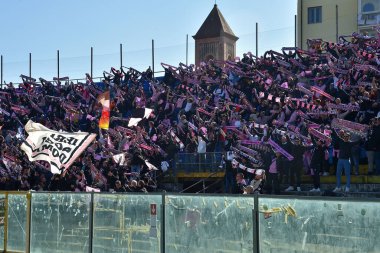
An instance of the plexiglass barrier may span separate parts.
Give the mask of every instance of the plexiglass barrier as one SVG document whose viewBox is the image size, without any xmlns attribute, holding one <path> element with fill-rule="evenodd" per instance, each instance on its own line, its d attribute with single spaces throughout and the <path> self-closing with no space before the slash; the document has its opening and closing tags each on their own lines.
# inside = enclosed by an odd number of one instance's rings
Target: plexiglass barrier
<svg viewBox="0 0 380 253">
<path fill-rule="evenodd" d="M 155 195 L 137 194 L 133 195 L 117 194 L 94 194 L 93 238 L 93 252 L 98 253 L 136 252 L 161 252 L 160 246 L 161 231 L 162 199 L 162 195 Z"/>
<path fill-rule="evenodd" d="M 31 228 L 30 239 L 31 237 L 30 248 L 31 252 L 36 253 L 56 253 L 69 252 L 74 253 L 85 252 L 89 252 L 90 236 L 90 220 L 91 194 L 61 193 L 33 193 L 31 203 Z"/>
<path fill-rule="evenodd" d="M 207 196 L 197 195 L 193 196 L 175 195 L 168 195 L 165 199 L 165 246 L 166 252 L 173 253 L 194 252 L 192 253 L 203 252 L 253 252 L 253 235 L 254 231 L 253 224 L 253 198 L 240 196 L 227 197 L 221 196 Z"/>
<path fill-rule="evenodd" d="M 307 253 L 316 252 L 343 253 L 364 252 L 368 253 L 380 252 L 380 229 L 379 231 L 380 221 L 379 202 L 364 202 L 330 199 L 326 200 L 299 198 L 269 198 L 264 196 L 259 198 L 260 223 L 260 252 L 265 253 L 269 253 L 274 252 L 279 253 L 300 252 Z"/>
<path fill-rule="evenodd" d="M 102 253 L 167 252 L 171 253 L 180 252 L 230 252 L 279 253 L 300 252 L 304 253 L 319 252 L 345 253 L 362 252 L 371 253 L 380 252 L 380 229 L 380 202 L 368 200 L 362 201 L 349 199 L 297 197 L 249 196 L 238 195 L 234 196 L 181 194 L 119 194 L 97 193 L 49 193 L 33 192 L 29 198 L 27 193 L 0 193 L 0 251 L 15 252 L 32 252 L 38 253 L 91 252 Z"/>
<path fill-rule="evenodd" d="M 18 194 L 12 195 L 8 194 L 8 230 L 7 251 L 19 251 L 23 252 L 26 248 L 27 226 L 27 198 L 26 194 Z"/>
</svg>

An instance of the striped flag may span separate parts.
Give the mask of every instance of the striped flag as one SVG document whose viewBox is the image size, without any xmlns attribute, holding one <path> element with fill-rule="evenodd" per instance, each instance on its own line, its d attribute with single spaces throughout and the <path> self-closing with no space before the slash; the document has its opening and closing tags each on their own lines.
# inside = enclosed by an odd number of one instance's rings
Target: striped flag
<svg viewBox="0 0 380 253">
<path fill-rule="evenodd" d="M 110 91 L 106 91 L 98 96 L 98 102 L 103 106 L 102 113 L 101 117 L 99 121 L 99 128 L 108 130 L 109 129 L 110 111 Z"/>
</svg>

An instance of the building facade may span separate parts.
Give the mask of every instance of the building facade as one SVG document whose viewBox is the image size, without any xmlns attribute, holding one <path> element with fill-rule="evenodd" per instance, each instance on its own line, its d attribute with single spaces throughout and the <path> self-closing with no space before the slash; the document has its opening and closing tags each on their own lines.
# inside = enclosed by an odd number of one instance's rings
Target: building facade
<svg viewBox="0 0 380 253">
<path fill-rule="evenodd" d="M 195 41 L 195 64 L 198 65 L 202 62 L 206 62 L 211 59 L 220 60 L 224 61 L 225 60 L 234 58 L 236 54 L 236 42 L 239 38 L 235 35 L 215 3 L 214 7 L 198 31 L 193 37 Z"/>
<path fill-rule="evenodd" d="M 297 15 L 297 46 L 303 49 L 307 49 L 307 39 L 322 39 L 328 41 L 336 42 L 339 35 L 350 35 L 358 30 L 358 0 L 298 0 Z M 380 1 L 380 0 L 371 0 L 374 1 Z"/>
<path fill-rule="evenodd" d="M 380 0 L 358 0 L 358 31 L 361 33 L 365 34 L 374 35 L 375 31 L 374 27 L 378 26 L 380 23 Z"/>
</svg>

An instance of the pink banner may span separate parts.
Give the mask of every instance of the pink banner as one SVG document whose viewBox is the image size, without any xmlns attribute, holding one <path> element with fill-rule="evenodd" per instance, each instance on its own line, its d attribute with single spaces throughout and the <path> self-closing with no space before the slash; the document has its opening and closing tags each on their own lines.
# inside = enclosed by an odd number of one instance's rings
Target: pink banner
<svg viewBox="0 0 380 253">
<path fill-rule="evenodd" d="M 309 128 L 309 133 L 315 137 L 328 143 L 331 143 L 332 139 L 328 136 L 320 132 L 313 128 Z"/>
<path fill-rule="evenodd" d="M 333 101 L 335 100 L 335 98 L 329 94 L 318 88 L 314 86 L 313 87 L 312 85 L 311 90 L 316 92 L 321 95 L 324 96 L 330 100 Z"/>
<path fill-rule="evenodd" d="M 268 142 L 269 146 L 270 144 L 276 152 L 280 152 L 283 155 L 290 161 L 294 159 L 294 157 L 282 148 L 275 142 L 273 140 L 269 139 Z"/>
</svg>

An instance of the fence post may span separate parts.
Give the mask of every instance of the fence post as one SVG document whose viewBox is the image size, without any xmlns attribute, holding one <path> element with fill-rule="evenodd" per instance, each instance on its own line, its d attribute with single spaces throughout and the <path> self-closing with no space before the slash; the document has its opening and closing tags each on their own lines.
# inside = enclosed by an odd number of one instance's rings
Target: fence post
<svg viewBox="0 0 380 253">
<path fill-rule="evenodd" d="M 294 18 L 295 19 L 294 22 L 295 29 L 294 27 L 295 32 L 295 36 L 294 40 L 295 38 L 294 47 L 297 47 L 297 15 L 295 15 Z"/>
<path fill-rule="evenodd" d="M 120 71 L 122 69 L 123 63 L 123 59 L 122 52 L 123 54 L 122 44 L 120 44 Z"/>
<path fill-rule="evenodd" d="M 33 54 L 29 53 L 29 78 L 33 77 L 32 76 L 31 72 L 32 70 L 32 55 Z"/>
<path fill-rule="evenodd" d="M 339 41 L 339 8 L 337 4 L 336 6 L 336 43 L 340 42 Z"/>
<path fill-rule="evenodd" d="M 57 75 L 58 81 L 59 83 L 60 73 L 60 54 L 58 49 L 57 52 Z"/>
<path fill-rule="evenodd" d="M 91 51 L 90 56 L 91 57 L 90 60 L 90 75 L 92 79 L 93 77 L 93 47 L 91 47 Z"/>
<path fill-rule="evenodd" d="M 166 201 L 165 203 L 166 195 L 165 190 L 163 193 L 162 191 L 162 195 L 161 212 L 161 233 L 160 231 L 161 237 L 161 253 L 165 253 L 165 207 Z"/>
<path fill-rule="evenodd" d="M 152 38 L 152 65 L 153 79 L 154 77 L 155 72 L 154 61 L 154 41 Z"/>
<path fill-rule="evenodd" d="M 252 211 L 253 227 L 254 231 L 253 232 L 253 251 L 254 253 L 258 253 L 260 252 L 259 239 L 259 202 L 258 204 L 259 200 L 258 193 L 255 193 L 254 196 L 254 207 Z"/>
<path fill-rule="evenodd" d="M 188 33 L 186 36 L 186 64 L 188 67 Z"/>
<path fill-rule="evenodd" d="M 255 51 L 256 55 L 256 62 L 258 58 L 258 24 L 256 21 L 256 46 L 255 44 L 256 48 L 256 53 Z"/>
<path fill-rule="evenodd" d="M 26 194 L 27 200 L 27 208 L 26 225 L 26 253 L 30 253 L 31 235 L 31 199 L 32 195 L 31 192 L 27 192 L 27 196 Z"/>
<path fill-rule="evenodd" d="M 8 193 L 6 193 L 5 198 L 5 209 L 4 226 L 4 252 L 7 252 L 8 233 L 8 202 L 9 198 L 8 197 Z"/>
<path fill-rule="evenodd" d="M 1 55 L 0 70 L 0 80 L 1 90 L 3 87 L 3 56 Z"/>
<path fill-rule="evenodd" d="M 89 215 L 89 253 L 92 253 L 93 249 L 93 230 L 94 210 L 94 192 L 91 192 L 90 210 Z"/>
</svg>

